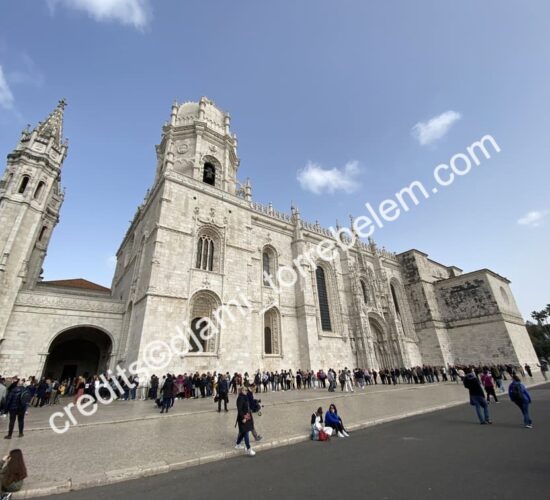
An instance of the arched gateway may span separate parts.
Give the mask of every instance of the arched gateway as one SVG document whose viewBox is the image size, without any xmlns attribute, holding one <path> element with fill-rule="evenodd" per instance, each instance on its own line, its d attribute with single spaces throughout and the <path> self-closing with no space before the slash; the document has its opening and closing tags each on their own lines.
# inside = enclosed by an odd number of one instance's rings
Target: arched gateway
<svg viewBox="0 0 550 500">
<path fill-rule="evenodd" d="M 90 326 L 81 326 L 71 328 L 60 333 L 54 338 L 50 345 L 43 373 L 44 376 L 62 380 L 82 375 L 87 376 L 103 373 L 107 370 L 112 348 L 112 342 L 110 336 L 98 328 Z"/>
</svg>

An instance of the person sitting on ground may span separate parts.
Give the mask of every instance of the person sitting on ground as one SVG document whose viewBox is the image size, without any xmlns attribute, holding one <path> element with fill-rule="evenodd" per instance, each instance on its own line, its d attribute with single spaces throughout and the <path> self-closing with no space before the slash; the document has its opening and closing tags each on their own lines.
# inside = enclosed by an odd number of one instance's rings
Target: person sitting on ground
<svg viewBox="0 0 550 500">
<path fill-rule="evenodd" d="M 322 431 L 330 437 L 333 433 L 333 427 L 325 427 L 323 420 L 323 411 L 322 407 L 319 407 L 316 412 L 311 415 L 311 440 L 320 440 L 319 436 L 321 431 Z"/>
<path fill-rule="evenodd" d="M 15 449 L 10 451 L 8 455 L 3 458 L 0 462 L 0 483 L 2 495 L 1 500 L 8 500 L 11 496 L 11 492 L 19 491 L 22 488 L 24 480 L 27 476 L 27 472 L 21 449 Z"/>
<path fill-rule="evenodd" d="M 338 415 L 336 407 L 334 404 L 331 404 L 325 416 L 325 426 L 332 428 L 334 432 L 340 437 L 349 437 L 349 435 L 346 431 L 343 425 L 343 422 L 340 416 Z"/>
</svg>

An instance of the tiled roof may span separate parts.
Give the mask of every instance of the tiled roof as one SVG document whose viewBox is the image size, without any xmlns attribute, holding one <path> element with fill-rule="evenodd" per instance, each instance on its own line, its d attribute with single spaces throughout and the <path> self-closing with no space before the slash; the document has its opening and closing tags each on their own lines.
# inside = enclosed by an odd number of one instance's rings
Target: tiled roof
<svg viewBox="0 0 550 500">
<path fill-rule="evenodd" d="M 112 291 L 110 289 L 100 285 L 81 278 L 76 279 L 61 280 L 47 281 L 40 282 L 45 285 L 52 286 L 58 286 L 63 287 L 84 289 L 96 291 L 108 292 Z"/>
</svg>

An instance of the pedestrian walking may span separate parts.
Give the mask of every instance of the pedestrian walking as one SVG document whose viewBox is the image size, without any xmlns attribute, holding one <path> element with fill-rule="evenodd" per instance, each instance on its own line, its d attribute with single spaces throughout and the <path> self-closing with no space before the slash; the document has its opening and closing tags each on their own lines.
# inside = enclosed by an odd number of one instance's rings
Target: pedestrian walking
<svg viewBox="0 0 550 500">
<path fill-rule="evenodd" d="M 531 429 L 533 426 L 531 418 L 529 414 L 529 406 L 532 400 L 529 393 L 526 388 L 522 383 L 518 375 L 513 375 L 511 383 L 508 390 L 509 397 L 521 410 L 523 417 L 525 428 Z"/>
<path fill-rule="evenodd" d="M 487 367 L 484 367 L 483 372 L 481 376 L 481 381 L 485 390 L 487 397 L 487 402 L 490 402 L 490 396 L 493 396 L 495 402 L 498 403 L 498 399 L 496 395 L 494 381 L 492 376 Z"/>
<path fill-rule="evenodd" d="M 249 438 L 249 433 L 253 428 L 253 423 L 252 416 L 247 395 L 248 390 L 244 385 L 240 389 L 239 395 L 237 398 L 237 415 L 236 426 L 238 425 L 239 431 L 235 447 L 235 449 L 243 449 L 246 447 L 245 453 L 249 456 L 253 456 L 257 453 L 251 448 Z M 244 439 L 244 445 L 241 443 Z"/>
<path fill-rule="evenodd" d="M 489 413 L 488 404 L 485 398 L 485 394 L 480 382 L 475 373 L 474 368 L 471 368 L 470 372 L 463 378 L 463 385 L 468 389 L 470 398 L 470 404 L 475 407 L 478 418 L 481 425 L 493 423 L 491 422 Z"/>
<path fill-rule="evenodd" d="M 527 364 L 527 362 L 524 366 L 525 371 L 529 376 L 531 378 L 533 377 L 530 365 Z"/>
</svg>

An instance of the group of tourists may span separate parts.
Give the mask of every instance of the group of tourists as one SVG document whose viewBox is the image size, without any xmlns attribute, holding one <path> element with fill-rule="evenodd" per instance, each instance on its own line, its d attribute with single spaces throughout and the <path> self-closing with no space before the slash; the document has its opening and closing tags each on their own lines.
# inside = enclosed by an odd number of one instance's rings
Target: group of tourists
<svg viewBox="0 0 550 500">
<path fill-rule="evenodd" d="M 481 373 L 477 373 L 475 368 L 471 367 L 464 375 L 461 374 L 463 384 L 469 392 L 470 403 L 475 409 L 480 424 L 485 425 L 493 423 L 490 417 L 489 404 L 492 396 L 495 403 L 499 403 L 495 390 L 497 386 L 502 393 L 506 392 L 502 380 L 504 377 L 502 372 L 493 368 L 483 367 Z M 508 395 L 511 401 L 517 405 L 522 413 L 524 427 L 528 429 L 533 429 L 533 423 L 529 413 L 529 406 L 532 401 L 530 394 L 522 382 L 520 376 L 514 371 L 511 372 L 511 382 L 508 387 Z M 529 365 L 525 365 L 525 371 L 532 378 L 532 374 Z"/>
</svg>

